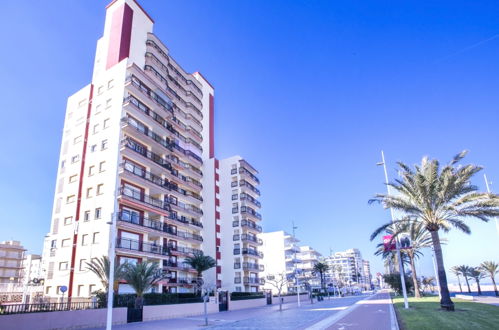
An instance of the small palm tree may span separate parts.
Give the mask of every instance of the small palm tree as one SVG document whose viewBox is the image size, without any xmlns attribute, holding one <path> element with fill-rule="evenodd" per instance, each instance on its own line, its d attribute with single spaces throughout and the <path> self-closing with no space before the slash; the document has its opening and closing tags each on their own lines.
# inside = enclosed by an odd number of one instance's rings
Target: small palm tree
<svg viewBox="0 0 499 330">
<path fill-rule="evenodd" d="M 495 295 L 499 297 L 499 293 L 496 284 L 495 279 L 495 275 L 499 273 L 499 265 L 497 262 L 491 261 L 484 261 L 480 266 L 480 267 L 484 273 L 488 273 L 492 281 L 494 287 Z"/>
<path fill-rule="evenodd" d="M 94 273 L 99 278 L 106 293 L 108 292 L 109 285 L 110 267 L 110 261 L 108 256 L 103 256 L 99 258 L 92 259 L 92 261 L 86 263 L 86 268 Z M 116 292 L 118 291 L 118 286 L 119 280 L 123 279 L 123 275 L 124 265 L 122 264 L 120 265 L 116 260 L 114 264 L 114 272 L 113 291 Z"/>
<path fill-rule="evenodd" d="M 423 285 L 427 290 L 430 289 L 432 290 L 430 291 L 434 291 L 435 279 L 434 277 L 423 277 L 422 282 Z"/>
<path fill-rule="evenodd" d="M 194 252 L 193 256 L 190 256 L 184 259 L 184 262 L 196 270 L 197 274 L 198 281 L 198 287 L 202 282 L 202 274 L 203 272 L 216 266 L 216 261 L 210 256 L 204 255 L 203 251 L 198 251 Z"/>
<path fill-rule="evenodd" d="M 325 263 L 321 262 L 317 262 L 314 266 L 313 268 L 313 272 L 315 275 L 319 274 L 320 276 L 321 285 L 321 289 L 325 289 L 325 282 L 324 278 L 325 274 L 329 269 L 329 266 Z"/>
<path fill-rule="evenodd" d="M 470 183 L 471 178 L 482 169 L 479 165 L 468 165 L 456 166 L 456 164 L 464 158 L 467 152 L 464 151 L 457 155 L 445 166 L 441 168 L 438 160 L 431 160 L 426 157 L 423 158 L 420 165 L 416 165 L 414 169 L 403 163 L 398 162 L 400 179 L 388 185 L 396 190 L 396 194 L 378 194 L 370 202 L 376 201 L 382 203 L 385 207 L 401 212 L 412 220 L 421 222 L 431 234 L 435 254 L 442 297 L 440 303 L 442 308 L 450 311 L 454 311 L 454 304 L 451 300 L 447 282 L 439 233 L 440 230 L 447 232 L 452 228 L 456 228 L 468 234 L 472 231 L 464 221 L 471 218 L 475 218 L 484 221 L 488 221 L 492 218 L 499 217 L 499 195 L 478 192 L 478 188 Z M 377 229 L 381 231 L 393 224 L 389 223 Z"/>
<path fill-rule="evenodd" d="M 415 259 L 423 256 L 422 249 L 432 246 L 432 238 L 430 232 L 427 231 L 423 223 L 407 220 L 392 225 L 384 229 L 393 235 L 391 239 L 395 239 L 401 235 L 407 235 L 410 239 L 411 243 L 411 247 L 406 249 L 401 250 L 401 257 L 404 263 L 406 261 L 404 257 L 407 256 L 408 261 L 411 268 L 411 272 L 414 285 L 414 292 L 416 299 L 421 297 L 419 285 L 417 278 L 415 263 Z M 392 251 L 384 251 L 384 244 L 378 244 L 378 251 L 374 254 L 386 256 L 389 254 L 396 256 L 396 254 Z M 375 239 L 381 232 L 375 232 L 371 237 L 371 241 Z M 383 248 L 383 252 L 381 254 L 379 248 Z"/>
<path fill-rule="evenodd" d="M 464 278 L 466 282 L 468 290 L 468 293 L 471 293 L 470 285 L 469 284 L 469 280 L 471 269 L 471 267 L 466 265 L 457 266 L 457 268 L 458 270 Z"/>
<path fill-rule="evenodd" d="M 485 276 L 485 274 L 483 273 L 479 267 L 471 267 L 470 271 L 469 272 L 470 277 L 474 278 L 477 284 L 478 294 L 479 295 L 483 294 L 482 293 L 480 285 L 480 280 L 484 278 Z"/>
<path fill-rule="evenodd" d="M 450 271 L 457 277 L 460 290 L 461 294 L 462 292 L 462 288 L 461 284 L 460 279 L 461 272 L 459 271 L 458 266 L 455 266 L 451 268 Z"/>
<path fill-rule="evenodd" d="M 126 263 L 124 269 L 123 279 L 133 288 L 137 296 L 135 302 L 135 308 L 142 308 L 143 304 L 143 295 L 148 291 L 155 285 L 165 277 L 158 265 L 158 263 L 146 261 L 138 263 Z"/>
</svg>

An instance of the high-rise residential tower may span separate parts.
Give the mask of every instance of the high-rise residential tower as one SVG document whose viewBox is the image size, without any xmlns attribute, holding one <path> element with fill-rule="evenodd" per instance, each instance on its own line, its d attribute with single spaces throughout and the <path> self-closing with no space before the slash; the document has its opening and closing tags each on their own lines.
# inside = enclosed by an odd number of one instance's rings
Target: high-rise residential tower
<svg viewBox="0 0 499 330">
<path fill-rule="evenodd" d="M 68 286 L 68 297 L 87 297 L 102 286 L 97 277 L 87 269 L 87 263 L 98 257 L 109 255 L 111 242 L 115 243 L 115 253 L 119 263 L 149 261 L 155 262 L 170 276 L 153 289 L 157 292 L 192 292 L 196 284 L 196 271 L 183 262 L 185 258 L 200 250 L 216 259 L 217 266 L 203 274 L 204 281 L 220 288 L 224 285 L 222 280 L 232 279 L 234 257 L 227 247 L 233 248 L 232 215 L 223 220 L 221 202 L 227 199 L 221 189 L 229 176 L 225 177 L 214 152 L 214 87 L 199 73 L 188 74 L 171 56 L 169 50 L 153 32 L 154 21 L 135 0 L 114 0 L 106 8 L 106 16 L 103 36 L 98 40 L 92 82 L 68 98 L 50 232 L 45 238 L 44 259 L 46 267 L 45 294 L 51 296 L 60 295 L 62 286 Z M 256 199 L 255 192 L 245 192 L 245 182 L 254 181 L 256 171 L 241 159 L 237 163 L 238 175 L 242 213 L 244 206 Z M 253 219 L 256 214 L 248 214 L 254 207 L 246 206 L 244 219 Z M 119 292 L 130 292 L 131 288 L 125 283 L 120 283 Z M 257 288 L 257 283 L 249 283 L 243 290 Z M 230 234 L 222 233 L 224 226 L 230 226 Z M 224 276 L 223 271 L 231 269 L 230 273 Z M 224 265 L 222 258 L 231 261 Z M 246 276 L 254 277 L 250 271 Z"/>
</svg>

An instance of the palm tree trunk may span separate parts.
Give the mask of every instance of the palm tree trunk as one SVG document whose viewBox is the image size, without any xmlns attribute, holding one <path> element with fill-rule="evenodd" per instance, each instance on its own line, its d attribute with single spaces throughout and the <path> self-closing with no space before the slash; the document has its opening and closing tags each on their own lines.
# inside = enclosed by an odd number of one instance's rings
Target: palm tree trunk
<svg viewBox="0 0 499 330">
<path fill-rule="evenodd" d="M 466 275 L 464 275 L 468 289 L 468 293 L 471 293 L 471 291 L 468 278 Z"/>
<path fill-rule="evenodd" d="M 420 292 L 419 289 L 419 283 L 418 285 L 416 270 L 414 261 L 414 257 L 413 253 L 409 252 L 408 255 L 409 256 L 411 269 L 413 282 L 414 286 L 414 292 L 415 298 L 421 298 Z"/>
<path fill-rule="evenodd" d="M 438 274 L 439 281 L 441 294 L 441 298 L 440 303 L 442 308 L 450 311 L 454 311 L 454 304 L 451 299 L 447 281 L 443 259 L 443 256 L 438 231 L 431 231 L 431 235 L 436 259 Z"/>
<path fill-rule="evenodd" d="M 475 279 L 476 283 L 477 283 L 478 295 L 482 295 L 482 293 L 479 281 L 478 279 Z"/>
<path fill-rule="evenodd" d="M 460 290 L 461 294 L 462 292 L 462 288 L 459 275 L 457 273 L 456 275 L 457 277 Z"/>
<path fill-rule="evenodd" d="M 496 283 L 494 278 L 494 274 L 491 274 L 491 277 L 494 288 L 495 294 L 497 296 L 499 296 L 499 293 L 497 289 Z"/>
</svg>

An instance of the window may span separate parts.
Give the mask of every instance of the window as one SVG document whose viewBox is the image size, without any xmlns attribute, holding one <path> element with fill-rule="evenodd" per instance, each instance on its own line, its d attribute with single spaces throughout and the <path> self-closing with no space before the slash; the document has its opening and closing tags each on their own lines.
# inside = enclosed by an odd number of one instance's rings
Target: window
<svg viewBox="0 0 499 330">
<path fill-rule="evenodd" d="M 88 175 L 91 176 L 95 173 L 94 172 L 95 166 L 90 166 L 89 168 Z"/>
<path fill-rule="evenodd" d="M 87 191 L 86 196 L 87 198 L 91 198 L 93 193 L 93 189 L 94 188 L 90 187 L 86 189 L 88 190 Z"/>
<path fill-rule="evenodd" d="M 69 177 L 69 183 L 71 183 L 76 182 L 77 178 L 77 175 L 73 175 Z"/>
<path fill-rule="evenodd" d="M 101 104 L 97 104 L 99 105 L 96 105 L 95 112 L 96 114 L 100 113 L 102 106 L 101 108 Z"/>
<path fill-rule="evenodd" d="M 104 86 L 99 86 L 98 89 L 98 93 L 99 95 L 102 94 Z"/>
<path fill-rule="evenodd" d="M 61 167 L 60 165 L 61 169 L 63 169 L 65 168 L 65 161 L 64 159 L 61 163 Z"/>
<path fill-rule="evenodd" d="M 99 168 L 99 172 L 101 172 L 105 171 L 105 163 L 107 162 L 103 161 L 101 163 L 100 161 Z"/>
<path fill-rule="evenodd" d="M 82 141 L 82 137 L 81 135 L 76 137 L 75 137 L 73 141 L 73 144 L 76 144 L 81 142 Z"/>
<path fill-rule="evenodd" d="M 94 134 L 98 133 L 99 129 L 100 124 L 99 126 L 99 124 L 95 124 L 93 127 L 93 134 Z"/>
<path fill-rule="evenodd" d="M 82 99 L 84 100 L 80 100 L 78 104 L 78 107 L 81 107 L 85 105 L 86 101 L 86 99 Z"/>
<path fill-rule="evenodd" d="M 75 195 L 69 195 L 71 196 L 67 196 L 66 200 L 66 204 L 73 203 L 75 200 Z"/>
<path fill-rule="evenodd" d="M 88 236 L 90 235 L 86 234 L 83 234 L 82 237 L 82 242 L 81 240 L 82 244 L 80 245 L 84 246 L 88 245 L 88 238 L 89 240 Z"/>
<path fill-rule="evenodd" d="M 78 296 L 80 296 L 80 297 L 84 295 L 84 285 L 78 285 Z"/>
<path fill-rule="evenodd" d="M 110 89 L 114 86 L 114 80 L 112 79 L 108 81 L 108 83 L 107 88 Z"/>
<path fill-rule="evenodd" d="M 103 188 L 104 184 L 99 184 L 97 187 L 97 189 L 96 194 L 99 195 L 103 194 Z"/>
<path fill-rule="evenodd" d="M 108 143 L 107 139 L 105 140 L 103 140 L 101 144 L 101 150 L 103 150 L 107 149 L 107 143 Z"/>
<path fill-rule="evenodd" d="M 79 155 L 76 155 L 72 157 L 71 160 L 72 163 L 75 163 L 79 161 Z"/>
<path fill-rule="evenodd" d="M 61 247 L 66 247 L 70 246 L 70 240 L 69 238 L 67 239 L 63 239 L 61 243 Z"/>
<path fill-rule="evenodd" d="M 95 211 L 95 219 L 100 219 L 101 217 L 101 208 L 96 208 Z"/>
<path fill-rule="evenodd" d="M 108 118 L 109 119 L 105 119 L 103 123 L 103 129 L 105 129 L 109 127 L 110 119 Z"/>
<path fill-rule="evenodd" d="M 94 234 L 93 232 L 93 237 L 92 244 L 98 244 L 99 242 L 99 232 L 95 232 Z"/>
<path fill-rule="evenodd" d="M 107 101 L 106 99 L 106 109 L 111 107 L 111 105 L 112 99 L 108 99 Z"/>
<path fill-rule="evenodd" d="M 73 217 L 72 216 L 70 217 L 66 217 L 64 220 L 64 225 L 68 225 L 72 224 Z"/>
<path fill-rule="evenodd" d="M 84 212 L 84 221 L 89 221 L 90 219 L 90 211 L 88 210 Z"/>
<path fill-rule="evenodd" d="M 95 152 L 96 150 L 97 145 L 95 144 L 90 147 L 90 152 Z"/>
<path fill-rule="evenodd" d="M 45 294 L 48 294 L 46 295 L 50 294 L 50 292 L 51 286 L 47 286 L 46 289 Z"/>
<path fill-rule="evenodd" d="M 51 248 L 56 248 L 57 246 L 57 240 L 51 240 Z"/>
<path fill-rule="evenodd" d="M 86 263 L 86 259 L 80 259 L 80 261 L 79 270 L 82 271 L 86 270 L 87 266 Z"/>
<path fill-rule="evenodd" d="M 91 296 L 92 294 L 95 290 L 96 285 L 92 284 L 90 286 L 89 284 L 89 289 L 88 296 Z"/>
</svg>

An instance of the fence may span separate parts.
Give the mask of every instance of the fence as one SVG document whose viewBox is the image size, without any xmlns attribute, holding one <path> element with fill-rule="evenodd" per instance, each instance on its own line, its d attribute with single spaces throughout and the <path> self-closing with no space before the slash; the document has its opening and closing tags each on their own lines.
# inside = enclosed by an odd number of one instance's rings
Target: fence
<svg viewBox="0 0 499 330">
<path fill-rule="evenodd" d="M 46 312 L 60 311 L 77 310 L 94 309 L 106 307 L 104 305 L 96 302 L 73 302 L 69 303 L 67 302 L 65 303 L 50 303 L 28 304 L 20 304 L 0 305 L 0 315 L 19 314 L 25 313 Z"/>
</svg>

